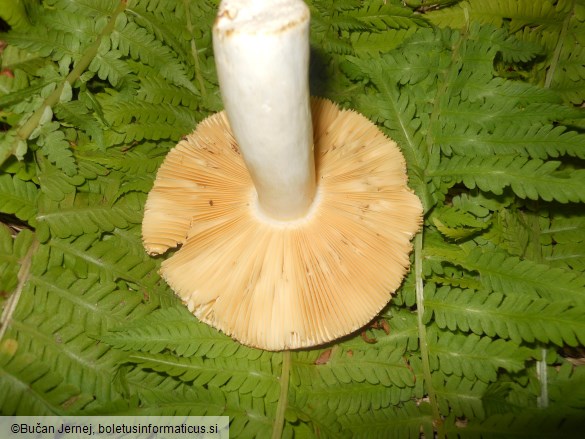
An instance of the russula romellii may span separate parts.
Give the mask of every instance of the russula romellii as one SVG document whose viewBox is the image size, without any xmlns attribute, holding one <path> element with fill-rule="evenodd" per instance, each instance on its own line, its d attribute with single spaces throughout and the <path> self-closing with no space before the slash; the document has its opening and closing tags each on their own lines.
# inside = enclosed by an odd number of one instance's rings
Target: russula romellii
<svg viewBox="0 0 585 439">
<path fill-rule="evenodd" d="M 247 345 L 272 350 L 308 347 L 339 338 L 364 326 L 387 304 L 409 267 L 410 240 L 421 225 L 421 203 L 407 186 L 406 163 L 395 142 L 388 139 L 374 124 L 355 112 L 342 110 L 326 99 L 310 99 L 308 81 L 309 41 L 309 11 L 302 0 L 223 0 L 213 28 L 213 40 L 218 76 L 225 110 L 206 119 L 171 151 L 160 168 L 146 204 L 143 226 L 143 242 L 149 254 L 159 254 L 181 243 L 182 247 L 161 265 L 161 274 L 190 310 L 200 319 Z"/>
</svg>

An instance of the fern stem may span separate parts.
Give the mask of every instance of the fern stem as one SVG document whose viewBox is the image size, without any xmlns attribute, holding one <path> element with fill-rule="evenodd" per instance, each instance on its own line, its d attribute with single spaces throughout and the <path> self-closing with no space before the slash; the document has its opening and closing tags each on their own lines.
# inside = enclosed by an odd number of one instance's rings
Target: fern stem
<svg viewBox="0 0 585 439">
<path fill-rule="evenodd" d="M 547 348 L 541 348 L 541 359 L 537 363 L 537 374 L 540 384 L 540 395 L 537 399 L 538 407 L 542 409 L 547 408 L 549 404 L 548 391 L 548 375 L 546 358 L 547 354 Z"/>
<path fill-rule="evenodd" d="M 432 375 L 429 358 L 429 353 L 426 334 L 426 328 L 423 318 L 425 309 L 424 296 L 422 251 L 423 247 L 423 230 L 416 235 L 414 245 L 414 260 L 415 282 L 417 309 L 418 332 L 423 371 L 423 375 L 430 404 L 432 409 L 433 423 L 436 428 L 438 439 L 443 439 L 445 436 L 443 423 L 438 406 L 436 394 L 432 381 Z"/>
<path fill-rule="evenodd" d="M 193 28 L 191 20 L 191 16 L 189 7 L 190 3 L 189 0 L 183 0 L 187 22 L 187 29 L 191 38 L 190 42 L 191 48 L 192 56 L 194 60 L 195 68 L 195 73 L 197 81 L 199 84 L 200 92 L 203 99 L 207 98 L 206 97 L 206 92 L 204 80 L 201 72 L 198 53 L 195 38 L 193 34 Z"/>
<path fill-rule="evenodd" d="M 12 153 L 16 152 L 16 146 L 19 141 L 26 141 L 39 124 L 46 108 L 51 108 L 58 103 L 66 82 L 72 86 L 86 69 L 97 54 L 100 45 L 103 38 L 107 36 L 113 31 L 117 17 L 121 13 L 126 9 L 127 4 L 127 0 L 120 0 L 119 4 L 112 14 L 111 18 L 97 38 L 95 42 L 89 47 L 67 76 L 55 90 L 47 97 L 43 103 L 33 114 L 20 128 L 16 133 L 16 141 L 13 146 L 12 150 L 8 150 L 8 156 L 0 156 L 0 164 Z"/>
<path fill-rule="evenodd" d="M 38 240 L 34 240 L 27 253 L 21 262 L 21 265 L 17 277 L 19 281 L 15 290 L 7 301 L 6 305 L 0 319 L 0 341 L 2 340 L 11 322 L 13 315 L 18 303 L 25 284 L 28 279 L 30 273 L 32 257 L 37 251 L 39 244 Z"/>
<path fill-rule="evenodd" d="M 280 380 L 280 392 L 273 429 L 272 439 L 280 439 L 282 436 L 286 409 L 288 405 L 288 396 L 291 361 L 291 352 L 287 350 L 283 352 L 283 358 L 281 375 Z"/>
<path fill-rule="evenodd" d="M 560 35 L 553 54 L 549 68 L 546 74 L 544 88 L 550 88 L 555 74 L 563 44 L 567 33 L 569 24 L 572 17 L 574 13 L 574 8 L 575 6 L 573 2 L 573 6 L 571 10 L 567 15 L 564 20 Z"/>
</svg>

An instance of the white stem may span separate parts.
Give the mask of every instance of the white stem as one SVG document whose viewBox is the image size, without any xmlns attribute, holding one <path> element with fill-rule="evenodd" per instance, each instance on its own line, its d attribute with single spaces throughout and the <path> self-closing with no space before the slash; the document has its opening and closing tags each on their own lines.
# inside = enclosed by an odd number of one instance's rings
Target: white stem
<svg viewBox="0 0 585 439">
<path fill-rule="evenodd" d="M 292 220 L 302 217 L 307 213 L 315 195 L 315 172 L 308 77 L 309 47 L 309 28 L 310 14 L 308 8 L 302 0 L 222 0 L 213 29 L 213 43 L 217 70 L 222 97 L 229 122 L 257 191 L 260 208 L 266 216 L 279 220 Z"/>
</svg>

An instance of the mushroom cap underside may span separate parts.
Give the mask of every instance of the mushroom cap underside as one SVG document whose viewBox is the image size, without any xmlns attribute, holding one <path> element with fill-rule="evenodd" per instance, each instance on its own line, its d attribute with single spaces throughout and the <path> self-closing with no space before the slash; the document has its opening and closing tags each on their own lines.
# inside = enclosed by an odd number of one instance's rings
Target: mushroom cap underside
<svg viewBox="0 0 585 439">
<path fill-rule="evenodd" d="M 143 225 L 143 243 L 149 254 L 159 254 L 180 244 L 180 249 L 162 263 L 161 274 L 174 291 L 200 320 L 224 332 L 244 344 L 269 350 L 302 348 L 325 343 L 355 331 L 371 320 L 386 305 L 408 271 L 411 239 L 421 225 L 422 209 L 419 198 L 408 188 L 405 161 L 397 145 L 366 118 L 352 111 L 342 110 L 328 100 L 312 98 L 312 108 L 317 186 L 317 195 L 306 218 L 289 222 L 272 221 L 262 214 L 254 187 L 224 113 L 218 113 L 202 121 L 195 130 L 170 151 L 160 168 L 146 204 Z"/>
</svg>

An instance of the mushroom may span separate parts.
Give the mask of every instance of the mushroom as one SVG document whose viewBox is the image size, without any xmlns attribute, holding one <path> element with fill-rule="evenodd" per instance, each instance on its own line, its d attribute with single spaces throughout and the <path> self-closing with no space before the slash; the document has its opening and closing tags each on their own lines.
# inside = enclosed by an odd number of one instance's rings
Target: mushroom
<svg viewBox="0 0 585 439">
<path fill-rule="evenodd" d="M 161 264 L 161 275 L 196 317 L 247 345 L 269 350 L 302 348 L 322 344 L 348 334 L 367 324 L 389 301 L 409 268 L 410 241 L 421 225 L 422 204 L 408 187 L 405 161 L 395 142 L 387 138 L 374 124 L 356 112 L 340 109 L 328 100 L 309 97 L 308 78 L 310 12 L 302 0 L 222 0 L 213 29 L 213 42 L 221 94 L 226 109 L 204 120 L 169 153 L 160 168 L 146 203 L 143 225 L 143 245 L 152 256 L 179 245 L 180 249 Z"/>
</svg>

